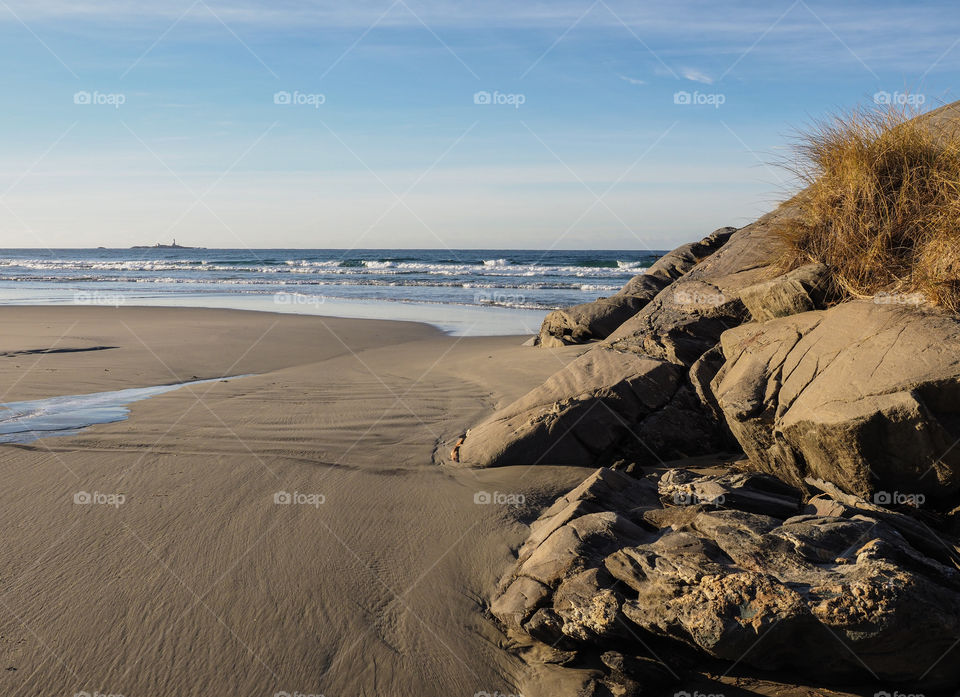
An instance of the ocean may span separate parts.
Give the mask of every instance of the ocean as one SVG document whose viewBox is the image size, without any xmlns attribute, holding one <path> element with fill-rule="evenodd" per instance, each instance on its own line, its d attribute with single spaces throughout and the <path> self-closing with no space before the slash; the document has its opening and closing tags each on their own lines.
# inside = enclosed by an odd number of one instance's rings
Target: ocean
<svg viewBox="0 0 960 697">
<path fill-rule="evenodd" d="M 665 253 L 658 251 L 616 250 L 498 250 L 174 249 L 0 249 L 0 304 L 155 305 L 251 309 L 347 317 L 426 321 L 456 335 L 533 334 L 547 311 L 612 294 Z"/>
</svg>

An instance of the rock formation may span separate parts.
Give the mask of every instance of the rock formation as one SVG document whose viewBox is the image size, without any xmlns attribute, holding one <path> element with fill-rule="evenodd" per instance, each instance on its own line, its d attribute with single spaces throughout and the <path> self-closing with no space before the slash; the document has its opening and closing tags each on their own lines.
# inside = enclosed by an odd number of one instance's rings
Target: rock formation
<svg viewBox="0 0 960 697">
<path fill-rule="evenodd" d="M 770 259 L 775 258 L 778 241 L 772 229 L 776 221 L 792 213 L 789 205 L 732 234 L 723 229 L 706 240 L 728 240 L 721 248 L 661 291 L 644 307 L 603 342 L 597 343 L 540 387 L 495 413 L 468 432 L 458 452 L 460 463 L 480 467 L 541 462 L 587 465 L 615 458 L 626 449 L 654 461 L 712 452 L 724 447 L 728 438 L 726 428 L 714 415 L 695 386 L 714 377 L 701 370 L 710 364 L 699 364 L 696 384 L 690 375 L 691 367 L 719 342 L 721 333 L 750 319 L 738 292 L 775 276 Z"/>
<path fill-rule="evenodd" d="M 810 312 L 757 324 L 747 324 L 724 333 L 721 346 L 727 361 L 713 380 L 712 389 L 729 425 L 754 466 L 800 485 L 807 475 L 829 480 L 849 492 L 869 497 L 878 491 L 945 498 L 960 489 L 960 453 L 954 446 L 960 438 L 960 320 L 939 312 L 859 301 L 844 303 L 825 311 Z"/>
<path fill-rule="evenodd" d="M 718 229 L 699 242 L 686 244 L 670 252 L 656 262 L 644 273 L 636 276 L 613 296 L 555 311 L 546 316 L 536 341 L 537 345 L 549 347 L 584 343 L 605 338 L 645 306 L 665 287 L 679 278 L 726 243 L 735 228 L 726 227 Z"/>
<path fill-rule="evenodd" d="M 960 679 L 960 556 L 953 534 L 960 528 L 960 318 L 911 297 L 845 298 L 834 285 L 829 267 L 810 263 L 784 273 L 782 227 L 802 214 L 802 195 L 741 230 L 721 229 L 698 244 L 677 249 L 610 299 L 550 314 L 539 335 L 540 345 L 594 342 L 547 382 L 467 431 L 455 454 L 461 466 L 564 464 L 603 467 L 545 511 L 530 527 L 530 534 L 490 607 L 528 662 L 591 667 L 596 694 L 640 695 L 645 685 L 668 683 L 672 670 L 649 651 L 653 645 L 683 646 L 697 656 L 764 669 L 806 672 L 834 682 L 856 680 L 923 690 L 955 687 Z M 736 470 L 700 477 L 683 468 L 644 477 L 652 465 L 721 451 L 743 453 Z M 926 118 L 934 125 L 951 116 L 941 109 Z"/>
<path fill-rule="evenodd" d="M 598 681 L 619 686 L 621 694 L 637 694 L 650 676 L 657 681 L 672 670 L 653 659 L 660 641 L 680 642 L 705 655 L 766 670 L 804 672 L 839 681 L 872 680 L 930 690 L 955 685 L 960 676 L 960 573 L 956 568 L 955 540 L 943 532 L 935 532 L 910 516 L 886 510 L 821 482 L 826 492 L 805 501 L 800 491 L 768 475 L 742 473 L 698 477 L 685 470 L 670 470 L 657 480 L 633 478 L 609 469 L 600 469 L 567 495 L 559 499 L 533 523 L 513 569 L 504 578 L 490 609 L 531 661 L 572 664 L 603 651 L 616 651 L 623 661 L 636 661 L 629 677 L 594 663 Z"/>
</svg>

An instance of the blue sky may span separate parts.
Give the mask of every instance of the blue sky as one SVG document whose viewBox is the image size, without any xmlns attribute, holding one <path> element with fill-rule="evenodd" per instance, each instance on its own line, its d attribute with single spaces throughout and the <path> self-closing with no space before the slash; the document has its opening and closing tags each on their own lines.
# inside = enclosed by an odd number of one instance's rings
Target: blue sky
<svg viewBox="0 0 960 697">
<path fill-rule="evenodd" d="M 877 93 L 923 100 L 926 109 L 958 99 L 950 85 L 960 63 L 960 14 L 952 2 L 727 2 L 511 1 L 393 0 L 350 2 L 296 2 L 0 0 L 0 79 L 5 97 L 0 115 L 0 247 L 126 246 L 176 238 L 182 244 L 230 247 L 391 247 L 668 248 L 722 226 L 746 224 L 787 195 L 794 183 L 769 163 L 784 155 L 792 130 L 833 110 L 871 102 Z"/>
</svg>

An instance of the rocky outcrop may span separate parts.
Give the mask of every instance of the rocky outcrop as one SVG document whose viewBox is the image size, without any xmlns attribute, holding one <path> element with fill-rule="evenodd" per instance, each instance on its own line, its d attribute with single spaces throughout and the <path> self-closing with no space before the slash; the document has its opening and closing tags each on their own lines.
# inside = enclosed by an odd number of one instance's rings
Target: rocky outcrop
<svg viewBox="0 0 960 697">
<path fill-rule="evenodd" d="M 485 466 L 539 463 L 589 465 L 611 461 L 625 455 L 646 463 L 720 451 L 729 443 L 729 435 L 711 398 L 703 389 L 720 365 L 702 362 L 691 375 L 691 366 L 716 345 L 722 332 L 750 318 L 737 292 L 768 278 L 772 273 L 770 263 L 778 247 L 774 224 L 793 210 L 788 206 L 733 234 L 721 248 L 657 294 L 647 306 L 603 342 L 596 344 L 541 386 L 468 431 L 458 453 L 460 462 L 473 466 Z M 722 230 L 715 234 L 720 240 L 729 232 Z"/>
<path fill-rule="evenodd" d="M 720 248 L 729 238 L 736 228 L 725 227 L 715 231 L 701 241 L 684 245 L 670 252 L 656 262 L 644 273 L 636 276 L 613 296 L 551 312 L 544 320 L 535 344 L 547 347 L 584 343 L 605 338 L 647 304 L 665 287 L 685 274 L 697 264 Z"/>
<path fill-rule="evenodd" d="M 845 303 L 825 311 L 809 312 L 761 323 L 747 324 L 724 333 L 721 346 L 727 362 L 712 381 L 712 391 L 730 428 L 755 468 L 781 477 L 800 487 L 808 475 L 834 483 L 846 491 L 868 498 L 875 494 L 890 497 L 945 497 L 960 490 L 960 448 L 955 447 L 960 437 L 960 320 L 936 311 L 858 301 Z"/>
<path fill-rule="evenodd" d="M 736 473 L 699 477 L 684 471 L 669 471 L 656 482 L 602 469 L 544 512 L 535 523 L 513 569 L 505 576 L 491 609 L 519 645 L 544 645 L 551 649 L 525 652 L 528 659 L 580 665 L 603 651 L 617 652 L 597 668 L 626 695 L 643 682 L 644 670 L 662 675 L 673 670 L 648 658 L 659 642 L 681 642 L 704 656 L 753 666 L 761 670 L 811 671 L 824 680 L 874 680 L 926 689 L 955 685 L 960 676 L 960 574 L 953 565 L 954 539 L 928 528 L 927 540 L 938 537 L 939 547 L 920 548 L 900 530 L 914 530 L 919 521 L 830 488 L 804 506 L 800 492 L 768 475 Z M 629 663 L 639 672 L 625 682 L 613 668 Z M 817 511 L 834 505 L 827 515 Z"/>
<path fill-rule="evenodd" d="M 732 446 L 748 454 L 752 466 L 803 488 L 807 477 L 823 478 L 856 495 L 946 499 L 960 492 L 960 341 L 960 319 L 921 306 L 850 300 L 826 310 L 820 309 L 832 298 L 826 268 L 812 264 L 777 277 L 770 262 L 778 250 L 776 225 L 795 212 L 789 205 L 731 236 L 727 244 L 658 294 L 643 310 L 535 390 L 468 431 L 458 454 L 462 463 L 474 466 L 549 463 L 579 465 L 609 464 L 621 458 L 645 464 L 721 451 Z"/>
<path fill-rule="evenodd" d="M 612 463 L 625 457 L 635 462 L 651 463 L 720 451 L 729 446 L 731 440 L 714 415 L 705 409 L 681 366 L 635 353 L 597 347 L 574 360 L 542 385 L 469 430 L 456 452 L 456 461 L 463 465 L 478 467 L 542 464 L 590 466 Z"/>
<path fill-rule="evenodd" d="M 634 354 L 608 350 L 596 350 L 588 352 L 551 377 L 548 381 L 469 431 L 459 450 L 459 462 L 474 466 L 550 463 L 579 465 L 590 464 L 611 454 L 624 439 L 631 437 L 631 427 L 670 403 L 677 392 L 682 374 L 676 365 Z"/>
<path fill-rule="evenodd" d="M 591 669 L 597 694 L 634 695 L 676 673 L 655 659 L 657 646 L 673 657 L 681 644 L 699 660 L 808 674 L 827 681 L 858 681 L 923 690 L 953 689 L 960 680 L 960 551 L 954 535 L 960 526 L 960 318 L 897 295 L 841 302 L 827 266 L 810 264 L 782 273 L 783 227 L 802 213 L 799 198 L 733 234 L 719 250 L 693 263 L 683 256 L 670 277 L 639 276 L 618 294 L 640 299 L 640 307 L 609 299 L 552 315 L 540 335 L 541 344 L 599 340 L 548 382 L 467 432 L 459 451 L 465 464 L 609 464 L 542 513 L 490 606 L 527 662 Z M 719 451 L 731 443 L 745 454 L 736 471 L 704 476 L 680 469 L 636 479 L 650 462 Z M 929 116 L 931 121 L 955 116 L 953 106 Z"/>
<path fill-rule="evenodd" d="M 681 278 L 667 287 L 639 313 L 619 327 L 604 343 L 615 349 L 636 352 L 683 365 L 689 366 L 715 345 L 723 332 L 750 319 L 749 313 L 739 296 L 743 290 L 779 275 L 774 264 L 782 252 L 781 242 L 777 234 L 777 225 L 798 213 L 793 205 L 786 204 L 752 224 L 737 231 L 719 251 L 706 259 Z"/>
<path fill-rule="evenodd" d="M 821 264 L 809 264 L 772 279 L 747 287 L 740 292 L 740 298 L 754 321 L 762 321 L 812 311 L 825 306 L 831 295 L 831 280 L 827 266 Z"/>
</svg>

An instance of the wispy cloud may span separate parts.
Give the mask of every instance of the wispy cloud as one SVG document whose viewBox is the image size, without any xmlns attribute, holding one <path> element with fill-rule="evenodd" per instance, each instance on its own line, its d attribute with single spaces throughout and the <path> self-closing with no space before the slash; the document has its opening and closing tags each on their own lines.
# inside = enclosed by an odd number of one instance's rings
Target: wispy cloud
<svg viewBox="0 0 960 697">
<path fill-rule="evenodd" d="M 468 0 L 409 0 L 391 7 L 389 0 L 310 0 L 202 0 L 183 19 L 176 31 L 219 24 L 219 20 L 244 32 L 284 31 L 289 29 L 327 31 L 348 27 L 365 29 L 376 22 L 379 29 L 423 28 L 423 23 L 440 31 L 450 28 L 477 30 L 496 26 L 514 29 L 564 30 L 577 23 L 568 40 L 582 39 L 599 30 L 632 41 L 623 24 L 634 27 L 646 43 L 670 65 L 676 60 L 720 61 L 706 64 L 717 77 L 745 50 L 767 62 L 815 64 L 836 64 L 838 58 L 856 63 L 850 52 L 875 70 L 887 66 L 924 73 L 942 52 L 949 52 L 937 70 L 950 71 L 960 59 L 960 51 L 947 51 L 960 33 L 960 16 L 955 11 L 955 0 L 925 0 L 926 11 L 919 14 L 909 2 L 888 2 L 879 12 L 875 0 L 849 0 L 843 4 L 808 0 L 816 15 L 800 4 L 783 16 L 784 4 L 730 0 L 718 14 L 707 0 L 675 0 L 666 7 L 659 3 L 639 3 L 634 0 L 605 0 L 612 12 L 596 9 L 584 15 L 585 3 L 581 0 L 553 0 L 548 3 L 518 3 L 513 0 L 489 0 L 479 3 Z M 6 0 L 0 6 L 0 24 L 19 25 L 17 17 L 40 30 L 44 23 L 70 21 L 70 31 L 81 31 L 83 22 L 124 25 L 124 31 L 135 34 L 142 25 L 172 23 L 192 4 L 188 0 Z"/>
<path fill-rule="evenodd" d="M 681 73 L 684 78 L 688 80 L 705 84 L 712 84 L 714 79 L 699 70 L 690 68 L 684 68 Z"/>
<path fill-rule="evenodd" d="M 623 80 L 633 85 L 644 85 L 648 83 L 644 80 L 620 74 L 618 77 Z"/>
</svg>

